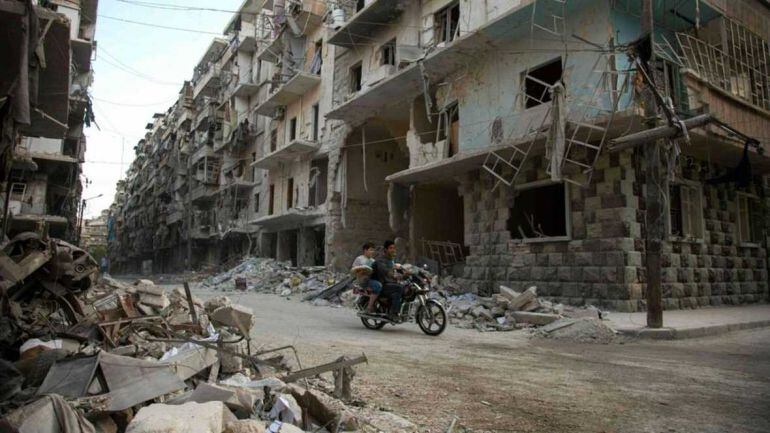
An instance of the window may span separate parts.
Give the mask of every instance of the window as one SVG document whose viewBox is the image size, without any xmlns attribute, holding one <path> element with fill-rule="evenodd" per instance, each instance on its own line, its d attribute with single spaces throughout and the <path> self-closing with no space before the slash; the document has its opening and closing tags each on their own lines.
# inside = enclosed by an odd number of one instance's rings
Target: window
<svg viewBox="0 0 770 433">
<path fill-rule="evenodd" d="M 277 150 L 278 134 L 278 133 L 277 129 L 273 129 L 271 132 L 270 143 L 270 152 L 273 152 Z"/>
<path fill-rule="evenodd" d="M 524 83 L 525 104 L 525 108 L 531 108 L 542 104 L 551 101 L 550 87 L 557 83 L 562 77 L 562 64 L 561 57 L 546 64 L 530 70 L 524 73 L 522 79 Z"/>
<path fill-rule="evenodd" d="M 361 10 L 365 7 L 365 0 L 356 0 L 356 12 L 360 11 Z"/>
<path fill-rule="evenodd" d="M 287 182 L 286 203 L 286 209 L 289 209 L 293 207 L 294 201 L 294 182 L 293 178 L 289 178 Z"/>
<path fill-rule="evenodd" d="M 361 90 L 362 86 L 362 65 L 363 64 L 359 63 L 350 68 L 350 93 L 355 93 Z"/>
<path fill-rule="evenodd" d="M 323 159 L 313 160 L 311 164 L 308 197 L 308 206 L 318 206 L 326 202 L 327 192 L 328 170 L 328 158 L 321 158 Z"/>
<path fill-rule="evenodd" d="M 547 240 L 560 240 L 569 238 L 568 215 L 568 194 L 564 183 L 551 183 L 548 181 L 518 186 L 517 191 L 507 224 L 507 228 L 512 239 L 520 239 L 528 241 Z"/>
<path fill-rule="evenodd" d="M 298 118 L 295 117 L 291 118 L 288 125 L 289 129 L 288 133 L 289 139 L 290 142 L 296 140 L 297 136 L 297 119 Z"/>
<path fill-rule="evenodd" d="M 320 118 L 320 109 L 319 104 L 314 104 L 312 107 L 312 141 L 318 141 L 319 137 L 319 133 L 320 125 L 319 126 Z"/>
<path fill-rule="evenodd" d="M 380 48 L 380 65 L 396 65 L 396 39 L 392 39 Z"/>
<path fill-rule="evenodd" d="M 25 196 L 26 190 L 26 183 L 11 183 L 11 199 L 18 201 L 23 201 Z"/>
<path fill-rule="evenodd" d="M 255 193 L 254 196 L 254 211 L 257 215 L 260 211 L 260 195 L 259 193 Z"/>
<path fill-rule="evenodd" d="M 269 189 L 269 198 L 268 215 L 273 215 L 274 212 L 275 186 L 274 184 L 270 184 Z"/>
<path fill-rule="evenodd" d="M 315 44 L 313 57 L 311 63 L 310 69 L 310 73 L 317 75 L 321 73 L 323 62 L 323 40 L 318 40 Z"/>
<path fill-rule="evenodd" d="M 435 31 L 434 39 L 437 44 L 444 42 L 452 42 L 459 34 L 459 30 L 460 8 L 459 3 L 455 3 L 441 10 L 434 15 Z"/>
<path fill-rule="evenodd" d="M 703 238 L 703 220 L 702 197 L 701 187 L 696 184 L 691 184 L 676 184 L 670 186 L 669 197 L 670 233 L 674 236 L 693 238 Z"/>
<path fill-rule="evenodd" d="M 459 152 L 459 111 L 457 103 L 455 101 L 442 110 L 439 115 L 439 140 L 447 140 L 447 156 L 451 157 Z"/>
<path fill-rule="evenodd" d="M 256 84 L 261 84 L 262 61 L 263 60 L 257 60 L 256 69 L 257 69 L 255 77 L 256 81 Z"/>
<path fill-rule="evenodd" d="M 760 224 L 763 216 L 758 206 L 759 202 L 758 197 L 743 193 L 738 193 L 737 198 L 737 208 L 738 212 L 737 225 L 739 242 L 742 244 L 755 244 L 760 243 L 762 232 Z"/>
</svg>

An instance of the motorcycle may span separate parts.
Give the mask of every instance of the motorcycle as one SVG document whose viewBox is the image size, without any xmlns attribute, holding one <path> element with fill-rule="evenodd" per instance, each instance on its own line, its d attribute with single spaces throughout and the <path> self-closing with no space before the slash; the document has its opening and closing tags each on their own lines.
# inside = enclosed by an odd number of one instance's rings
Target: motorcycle
<svg viewBox="0 0 770 433">
<path fill-rule="evenodd" d="M 444 306 L 438 301 L 428 297 L 431 291 L 430 276 L 427 271 L 406 264 L 401 270 L 403 277 L 400 283 L 404 287 L 402 302 L 397 321 L 393 321 L 388 317 L 389 305 L 389 300 L 381 296 L 375 301 L 373 313 L 368 313 L 367 308 L 371 296 L 376 296 L 370 289 L 361 287 L 357 284 L 353 284 L 353 293 L 359 296 L 356 303 L 357 313 L 366 329 L 379 330 L 387 324 L 396 325 L 414 320 L 425 334 L 432 336 L 438 336 L 445 330 L 447 323 L 447 315 Z"/>
</svg>

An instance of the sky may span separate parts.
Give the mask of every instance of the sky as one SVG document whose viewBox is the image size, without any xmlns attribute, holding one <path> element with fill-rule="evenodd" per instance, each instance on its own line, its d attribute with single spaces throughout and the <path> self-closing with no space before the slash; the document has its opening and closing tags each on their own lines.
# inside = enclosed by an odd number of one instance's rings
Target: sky
<svg viewBox="0 0 770 433">
<path fill-rule="evenodd" d="M 240 5 L 242 0 L 101 0 L 99 4 L 96 35 L 97 46 L 93 65 L 94 81 L 90 91 L 94 106 L 97 127 L 93 125 L 85 131 L 87 142 L 83 199 L 87 199 L 86 218 L 94 217 L 110 206 L 114 198 L 116 184 L 124 175 L 134 158 L 134 146 L 144 136 L 146 124 L 152 121 L 152 113 L 163 112 L 175 102 L 184 80 L 191 79 L 193 69 L 212 39 L 217 36 L 204 32 L 221 33 L 233 14 L 212 11 L 163 9 L 156 5 L 173 5 L 191 8 L 212 8 L 235 11 Z M 113 18 L 156 25 L 196 30 L 196 32 L 179 31 L 124 22 Z M 150 4 L 154 7 L 142 6 L 136 3 Z"/>
</svg>

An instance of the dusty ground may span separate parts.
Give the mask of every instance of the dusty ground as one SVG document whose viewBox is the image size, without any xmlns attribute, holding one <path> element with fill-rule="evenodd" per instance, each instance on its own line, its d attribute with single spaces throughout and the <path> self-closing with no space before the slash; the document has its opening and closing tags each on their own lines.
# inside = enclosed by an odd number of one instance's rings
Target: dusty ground
<svg viewBox="0 0 770 433">
<path fill-rule="evenodd" d="M 459 424 L 475 432 L 770 432 L 770 329 L 747 331 L 709 338 L 672 342 L 629 342 L 607 345 L 576 344 L 529 338 L 527 332 L 485 333 L 449 327 L 441 337 L 425 337 L 413 323 L 372 332 L 364 328 L 351 310 L 310 305 L 272 295 L 227 293 L 234 301 L 253 308 L 256 314 L 255 341 L 268 347 L 294 343 L 306 365 L 331 361 L 342 354 L 366 354 L 370 364 L 357 367 L 355 391 L 368 405 L 398 412 L 430 432 L 444 431 L 454 415 L 459 418 Z M 223 293 L 197 291 L 203 298 Z"/>
</svg>

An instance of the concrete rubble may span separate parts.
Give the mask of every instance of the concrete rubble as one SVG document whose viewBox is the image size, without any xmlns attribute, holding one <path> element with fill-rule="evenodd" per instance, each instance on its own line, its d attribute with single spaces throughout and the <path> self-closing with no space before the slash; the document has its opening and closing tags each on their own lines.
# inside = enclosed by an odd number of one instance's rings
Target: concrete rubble
<svg viewBox="0 0 770 433">
<path fill-rule="evenodd" d="M 388 431 L 390 424 L 413 425 L 393 413 L 384 418 L 350 395 L 350 382 L 338 384 L 331 376 L 368 360 L 363 356 L 356 358 L 341 357 L 336 361 L 302 370 L 297 350 L 292 345 L 269 349 L 250 343 L 255 318 L 250 310 L 220 295 L 205 302 L 180 289 L 170 290 L 143 279 L 128 285 L 108 277 L 88 276 L 88 282 L 47 291 L 49 283 L 33 273 L 22 283 L 5 280 L 0 293 L 3 326 L 0 345 L 3 355 L 0 370 L 0 422 L 12 431 L 51 433 L 227 433 L 295 432 Z M 294 269 L 273 278 L 288 279 L 291 287 L 326 288 L 326 284 L 309 276 L 328 278 L 322 269 L 310 274 Z M 249 279 L 251 287 L 265 287 L 268 280 Z M 32 426 L 29 419 L 47 420 Z M 24 259 L 12 255 L 10 260 L 21 263 Z"/>
<path fill-rule="evenodd" d="M 506 286 L 498 286 L 499 293 L 486 297 L 466 292 L 456 279 L 450 277 L 438 278 L 434 276 L 431 283 L 436 290 L 431 296 L 445 303 L 451 323 L 460 328 L 475 329 L 482 332 L 497 331 L 508 331 L 541 327 L 566 318 L 593 318 L 600 321 L 607 313 L 591 305 L 583 307 L 566 306 L 538 296 L 537 287 L 532 286 L 520 293 Z M 201 284 L 204 288 L 228 292 L 237 290 L 236 281 L 246 285 L 247 289 L 261 293 L 271 293 L 283 296 L 302 294 L 303 299 L 316 306 L 353 307 L 356 303 L 355 295 L 349 289 L 351 280 L 348 275 L 329 271 L 322 267 L 292 267 L 289 263 L 263 258 L 247 258 L 231 270 L 205 278 Z M 214 297 L 207 304 L 206 309 L 212 317 L 224 313 L 231 303 L 227 297 Z M 603 331 L 599 329 L 597 339 L 602 340 Z M 593 341 L 581 336 L 580 341 Z"/>
</svg>

